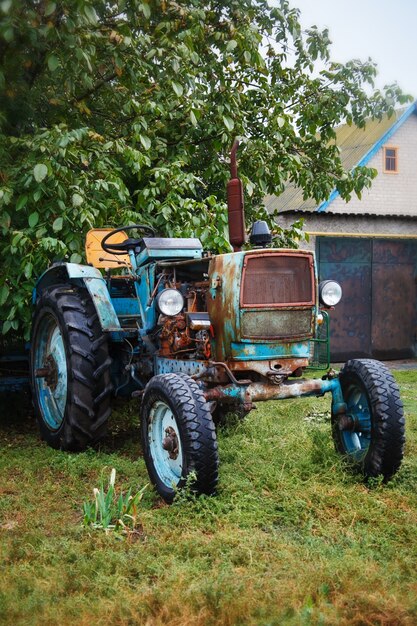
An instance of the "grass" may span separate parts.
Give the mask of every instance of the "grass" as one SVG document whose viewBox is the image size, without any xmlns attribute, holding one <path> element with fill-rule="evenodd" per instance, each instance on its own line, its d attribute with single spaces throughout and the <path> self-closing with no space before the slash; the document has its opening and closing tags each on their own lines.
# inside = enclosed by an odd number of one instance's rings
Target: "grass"
<svg viewBox="0 0 417 626">
<path fill-rule="evenodd" d="M 0 623 L 29 625 L 162 624 L 185 626 L 252 624 L 271 625 L 350 624 L 413 625 L 417 623 L 417 371 L 396 372 L 407 415 L 407 450 L 402 468 L 391 483 L 366 488 L 359 477 L 350 473 L 333 450 L 328 419 L 329 399 L 304 399 L 262 404 L 243 421 L 232 420 L 218 432 L 221 458 L 220 491 L 215 498 L 181 499 L 171 507 L 164 505 L 151 488 L 145 490 L 137 511 L 137 532 L 123 537 L 82 527 L 83 502 L 93 499 L 93 488 L 107 480 L 113 467 L 117 470 L 117 486 L 136 494 L 148 481 L 139 443 L 136 403 L 117 409 L 111 421 L 110 435 L 100 450 L 74 455 L 52 450 L 40 441 L 27 407 L 13 408 L 9 402 L 0 422 L 0 570 Z"/>
</svg>

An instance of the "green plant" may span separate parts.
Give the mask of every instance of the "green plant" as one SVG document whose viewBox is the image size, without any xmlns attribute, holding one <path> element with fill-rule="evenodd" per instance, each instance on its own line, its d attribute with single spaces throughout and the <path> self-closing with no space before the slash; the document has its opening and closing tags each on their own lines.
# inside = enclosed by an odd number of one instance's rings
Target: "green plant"
<svg viewBox="0 0 417 626">
<path fill-rule="evenodd" d="M 197 476 L 196 472 L 193 471 L 188 474 L 184 487 L 180 490 L 176 489 L 174 499 L 173 504 L 179 505 L 184 504 L 191 501 L 196 502 L 198 499 L 195 492 L 195 488 L 193 486 L 196 480 Z"/>
<path fill-rule="evenodd" d="M 92 502 L 84 502 L 83 507 L 83 525 L 87 527 L 91 527 L 95 529 L 101 529 L 107 532 L 112 531 L 123 534 L 128 534 L 134 531 L 138 525 L 138 506 L 141 501 L 147 484 L 134 495 L 132 495 L 130 487 L 124 495 L 122 491 L 118 496 L 115 487 L 116 471 L 114 467 L 111 472 L 107 491 L 104 490 L 103 483 L 100 488 L 93 488 L 94 498 Z"/>
</svg>

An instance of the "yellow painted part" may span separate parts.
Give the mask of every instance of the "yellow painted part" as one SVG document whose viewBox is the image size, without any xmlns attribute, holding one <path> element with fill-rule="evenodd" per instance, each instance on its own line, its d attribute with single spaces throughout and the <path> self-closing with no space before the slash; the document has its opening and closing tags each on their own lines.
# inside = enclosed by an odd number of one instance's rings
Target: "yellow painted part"
<svg viewBox="0 0 417 626">
<path fill-rule="evenodd" d="M 97 268 L 103 268 L 107 269 L 128 267 L 131 268 L 130 258 L 128 254 L 118 255 L 111 254 L 104 251 L 101 246 L 101 241 L 112 229 L 101 228 L 90 230 L 87 234 L 85 247 L 87 263 L 91 264 Z M 107 241 L 110 243 L 120 243 L 128 238 L 127 234 L 123 231 L 117 233 Z"/>
</svg>

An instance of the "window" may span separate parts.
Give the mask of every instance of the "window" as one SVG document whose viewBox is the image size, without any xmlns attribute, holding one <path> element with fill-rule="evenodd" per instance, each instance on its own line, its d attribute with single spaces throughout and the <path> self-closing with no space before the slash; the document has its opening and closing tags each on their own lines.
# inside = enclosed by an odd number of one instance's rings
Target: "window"
<svg viewBox="0 0 417 626">
<path fill-rule="evenodd" d="M 398 162 L 397 147 L 384 147 L 384 173 L 398 173 Z"/>
</svg>

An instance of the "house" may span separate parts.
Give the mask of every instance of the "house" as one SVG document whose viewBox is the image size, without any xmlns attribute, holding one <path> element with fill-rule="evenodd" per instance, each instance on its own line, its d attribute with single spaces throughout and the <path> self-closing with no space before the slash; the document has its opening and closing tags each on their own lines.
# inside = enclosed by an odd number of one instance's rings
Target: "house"
<svg viewBox="0 0 417 626">
<path fill-rule="evenodd" d="M 285 228 L 302 216 L 305 230 L 310 235 L 309 248 L 315 249 L 320 280 L 334 278 L 342 284 L 343 299 L 331 314 L 331 360 L 366 357 L 382 359 L 408 358 L 417 356 L 417 101 L 410 106 L 388 119 L 370 121 L 364 129 L 346 126 L 336 128 L 337 142 L 341 149 L 341 159 L 346 169 L 361 165 L 376 168 L 378 174 L 370 189 L 364 190 L 361 200 L 355 196 L 347 203 L 334 191 L 326 201 L 317 206 L 313 200 L 303 200 L 301 190 L 289 185 L 280 196 L 268 196 L 265 201 L 268 211 L 279 210 L 279 224 Z"/>
</svg>

